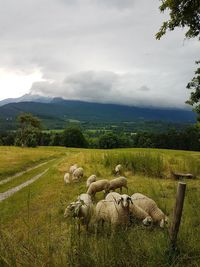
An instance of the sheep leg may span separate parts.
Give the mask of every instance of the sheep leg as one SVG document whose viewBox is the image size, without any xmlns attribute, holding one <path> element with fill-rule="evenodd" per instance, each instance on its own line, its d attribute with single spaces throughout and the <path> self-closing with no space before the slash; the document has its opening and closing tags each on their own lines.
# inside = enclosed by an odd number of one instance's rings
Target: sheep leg
<svg viewBox="0 0 200 267">
<path fill-rule="evenodd" d="M 80 220 L 78 220 L 78 234 L 80 235 L 81 230 L 80 227 L 81 229 L 80 224 Z"/>
<path fill-rule="evenodd" d="M 128 194 L 128 187 L 127 186 L 123 186 L 126 188 Z"/>
<path fill-rule="evenodd" d="M 122 187 L 120 187 L 120 194 L 122 194 Z"/>
</svg>

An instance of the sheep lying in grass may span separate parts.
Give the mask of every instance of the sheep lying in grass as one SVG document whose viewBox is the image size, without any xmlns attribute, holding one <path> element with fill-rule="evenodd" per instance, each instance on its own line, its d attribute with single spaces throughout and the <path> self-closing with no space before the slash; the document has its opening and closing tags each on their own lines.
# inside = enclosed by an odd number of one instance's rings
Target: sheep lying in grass
<svg viewBox="0 0 200 267">
<path fill-rule="evenodd" d="M 115 189 L 120 188 L 120 193 L 122 193 L 122 187 L 125 187 L 128 191 L 127 183 L 127 179 L 124 177 L 119 177 L 117 178 L 116 178 L 110 181 L 110 184 L 109 191 L 112 190 L 114 191 Z"/>
<path fill-rule="evenodd" d="M 83 177 L 84 173 L 84 171 L 82 167 L 77 168 L 75 171 L 74 171 L 72 175 L 72 179 L 74 182 L 78 181 Z"/>
<path fill-rule="evenodd" d="M 87 226 L 88 227 L 90 221 L 93 213 L 93 205 L 92 200 L 90 195 L 86 194 L 81 194 L 77 199 L 77 201 L 70 203 L 67 207 L 64 213 L 64 217 L 66 218 L 71 217 L 71 216 L 75 218 L 76 217 L 80 219 L 81 223 Z"/>
<path fill-rule="evenodd" d="M 70 174 L 74 174 L 72 173 L 79 167 L 77 166 L 79 165 L 75 164 L 71 166 L 70 165 L 69 172 Z"/>
<path fill-rule="evenodd" d="M 138 206 L 132 202 L 132 200 L 131 199 L 131 203 L 129 207 L 130 214 L 132 214 L 134 218 L 139 219 L 137 220 L 142 220 L 143 224 L 146 225 L 146 226 L 151 224 L 152 223 L 152 219 L 147 212 L 146 212 Z M 123 195 L 119 195 L 121 194 L 115 192 L 111 192 L 106 196 L 105 200 L 110 201 L 115 201 L 117 204 L 122 197 L 123 199 Z"/>
<path fill-rule="evenodd" d="M 122 165 L 120 164 L 118 164 L 115 168 L 115 174 L 121 174 L 123 169 Z"/>
<path fill-rule="evenodd" d="M 133 201 L 132 204 L 130 206 L 130 214 L 135 218 L 139 220 L 143 220 L 142 221 L 145 226 L 147 226 L 151 225 L 153 221 L 151 217 L 146 211 L 141 208 L 136 204 Z"/>
<path fill-rule="evenodd" d="M 70 182 L 70 174 L 69 173 L 65 173 L 64 178 L 64 180 L 65 184 L 69 184 Z"/>
<path fill-rule="evenodd" d="M 109 188 L 110 184 L 108 180 L 104 179 L 103 180 L 99 180 L 95 182 L 91 183 L 87 191 L 87 195 L 88 193 L 91 197 L 95 197 L 95 195 L 97 192 L 104 191 L 106 193 L 110 192 L 109 191 Z"/>
<path fill-rule="evenodd" d="M 87 180 L 86 185 L 87 189 L 89 187 L 91 183 L 95 182 L 97 178 L 96 175 L 91 175 Z"/>
<path fill-rule="evenodd" d="M 136 193 L 131 196 L 133 203 L 140 207 L 142 209 L 151 216 L 152 219 L 154 223 L 159 223 L 160 227 L 163 228 L 164 228 L 165 224 L 169 223 L 168 222 L 168 219 L 166 215 L 160 210 L 154 200 L 151 199 L 144 195 L 139 193 Z"/>
<path fill-rule="evenodd" d="M 98 224 L 101 220 L 103 222 L 107 222 L 111 223 L 112 226 L 127 225 L 129 224 L 129 207 L 132 200 L 131 199 L 129 196 L 124 194 L 125 195 L 121 195 L 120 199 L 118 199 L 117 203 L 116 201 L 104 200 L 99 201 L 96 206 L 96 218 Z"/>
</svg>

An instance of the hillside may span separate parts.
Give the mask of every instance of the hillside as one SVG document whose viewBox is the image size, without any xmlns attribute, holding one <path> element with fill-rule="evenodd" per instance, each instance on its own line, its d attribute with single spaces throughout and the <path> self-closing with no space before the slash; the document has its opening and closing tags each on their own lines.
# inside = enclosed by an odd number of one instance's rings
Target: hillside
<svg viewBox="0 0 200 267">
<path fill-rule="evenodd" d="M 195 122 L 195 115 L 192 111 L 180 109 L 169 109 L 138 107 L 125 106 L 114 104 L 105 104 L 84 102 L 80 101 L 58 99 L 54 99 L 49 103 L 29 102 L 11 103 L 0 107 L 0 128 L 9 126 L 11 128 L 15 127 L 15 120 L 18 115 L 23 112 L 29 112 L 39 117 L 47 128 L 62 128 L 68 120 L 88 121 L 93 122 L 122 122 L 145 121 L 161 121 L 175 123 L 191 123 Z"/>
</svg>

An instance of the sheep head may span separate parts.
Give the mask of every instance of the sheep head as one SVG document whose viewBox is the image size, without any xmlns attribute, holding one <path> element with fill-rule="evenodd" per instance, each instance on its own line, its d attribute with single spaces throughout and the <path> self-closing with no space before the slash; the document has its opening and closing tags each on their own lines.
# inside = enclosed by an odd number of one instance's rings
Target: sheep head
<svg viewBox="0 0 200 267">
<path fill-rule="evenodd" d="M 168 218 L 166 215 L 165 218 L 160 221 L 160 227 L 163 228 L 168 225 Z"/>
<path fill-rule="evenodd" d="M 122 207 L 126 208 L 129 207 L 130 203 L 134 204 L 133 203 L 131 197 L 125 194 L 124 194 L 120 196 L 122 197 L 117 201 L 118 206 L 121 202 Z"/>
<path fill-rule="evenodd" d="M 76 202 L 71 202 L 67 207 L 65 210 L 64 214 L 64 218 L 68 218 L 68 217 L 72 216 L 74 210 L 76 206 Z"/>
<path fill-rule="evenodd" d="M 148 226 L 152 224 L 152 218 L 149 216 L 147 217 L 143 220 L 143 224 L 146 226 Z"/>
<path fill-rule="evenodd" d="M 65 210 L 64 214 L 64 218 L 73 217 L 74 217 L 74 218 L 79 216 L 80 209 L 82 206 L 83 204 L 84 206 L 84 202 L 83 200 L 79 200 L 75 202 L 71 202 L 67 207 Z"/>
</svg>

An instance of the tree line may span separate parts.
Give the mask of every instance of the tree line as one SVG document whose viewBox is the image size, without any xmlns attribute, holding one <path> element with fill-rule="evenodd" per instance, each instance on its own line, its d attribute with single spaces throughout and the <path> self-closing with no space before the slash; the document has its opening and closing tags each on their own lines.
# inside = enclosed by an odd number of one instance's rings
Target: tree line
<svg viewBox="0 0 200 267">
<path fill-rule="evenodd" d="M 91 148 L 109 149 L 116 148 L 127 148 L 131 147 L 144 148 L 156 148 L 200 151 L 200 127 L 196 125 L 188 127 L 181 131 L 178 131 L 174 129 L 161 133 L 148 132 L 128 133 L 121 132 L 117 134 L 111 131 L 101 133 L 96 137 L 91 137 L 82 131 L 80 127 L 74 126 L 68 127 L 64 130 L 60 132 L 48 132 L 42 131 L 42 127 L 39 119 L 27 113 L 20 115 L 17 120 L 18 122 L 18 130 L 8 132 L 0 133 L 0 145 L 5 145 L 9 146 L 14 145 L 24 147 L 49 146 L 63 146 L 68 147 Z"/>
</svg>

